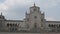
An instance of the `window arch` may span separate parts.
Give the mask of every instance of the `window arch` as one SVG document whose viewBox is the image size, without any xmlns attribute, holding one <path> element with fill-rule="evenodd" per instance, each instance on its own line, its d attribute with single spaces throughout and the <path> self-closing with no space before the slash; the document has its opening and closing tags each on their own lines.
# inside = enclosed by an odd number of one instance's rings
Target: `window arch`
<svg viewBox="0 0 60 34">
<path fill-rule="evenodd" d="M 54 25 L 53 24 L 49 24 L 48 27 L 54 27 Z"/>
<path fill-rule="evenodd" d="M 60 28 L 60 23 L 59 26 Z"/>
<path fill-rule="evenodd" d="M 9 27 L 9 23 L 8 22 L 7 27 Z"/>
<path fill-rule="evenodd" d="M 49 27 L 51 27 L 50 23 L 48 26 Z"/>
</svg>

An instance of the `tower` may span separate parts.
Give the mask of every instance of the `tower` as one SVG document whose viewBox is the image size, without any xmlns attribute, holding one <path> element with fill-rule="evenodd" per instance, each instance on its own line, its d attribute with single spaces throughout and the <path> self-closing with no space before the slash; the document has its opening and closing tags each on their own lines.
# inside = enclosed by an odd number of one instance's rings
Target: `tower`
<svg viewBox="0 0 60 34">
<path fill-rule="evenodd" d="M 6 18 L 2 15 L 2 11 L 1 13 L 0 17 L 0 21 L 4 21 L 5 19 Z"/>
<path fill-rule="evenodd" d="M 26 21 L 29 26 L 30 31 L 31 30 L 35 28 L 36 31 L 38 29 L 39 30 L 43 28 L 44 28 L 45 24 L 44 26 L 45 22 L 44 24 L 45 20 L 44 16 L 45 18 L 44 13 L 41 13 L 40 7 L 36 6 L 34 2 L 34 4 L 31 8 L 30 6 L 30 13 L 27 13 L 26 11 Z"/>
<path fill-rule="evenodd" d="M 31 8 L 30 6 L 30 27 L 31 29 L 36 27 L 34 27 L 34 26 L 36 22 L 36 26 L 37 30 L 39 28 L 41 28 L 41 14 L 40 7 L 36 6 L 34 2 L 34 4 Z"/>
<path fill-rule="evenodd" d="M 4 30 L 5 24 L 5 18 L 2 14 L 2 13 L 1 11 L 0 20 L 0 30 Z"/>
</svg>

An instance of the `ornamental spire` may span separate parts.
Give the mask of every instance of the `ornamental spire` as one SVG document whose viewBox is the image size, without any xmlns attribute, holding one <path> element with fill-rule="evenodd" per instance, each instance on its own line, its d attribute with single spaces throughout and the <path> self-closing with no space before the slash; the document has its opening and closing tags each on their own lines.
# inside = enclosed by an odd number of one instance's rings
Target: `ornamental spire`
<svg viewBox="0 0 60 34">
<path fill-rule="evenodd" d="M 34 5 L 35 7 L 35 2 Z"/>
<path fill-rule="evenodd" d="M 27 10 L 26 13 L 27 15 Z"/>
<path fill-rule="evenodd" d="M 1 15 L 2 17 L 2 13 L 1 11 Z"/>
</svg>

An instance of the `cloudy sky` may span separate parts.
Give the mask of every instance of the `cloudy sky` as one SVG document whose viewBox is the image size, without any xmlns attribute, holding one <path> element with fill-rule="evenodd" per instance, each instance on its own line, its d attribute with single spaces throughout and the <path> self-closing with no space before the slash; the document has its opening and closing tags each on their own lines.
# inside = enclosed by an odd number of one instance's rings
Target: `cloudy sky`
<svg viewBox="0 0 60 34">
<path fill-rule="evenodd" d="M 5 17 L 5 18 L 9 20 L 10 19 L 11 20 L 15 20 L 13 19 L 18 20 L 23 19 L 25 16 L 25 12 L 28 11 L 29 11 L 29 7 L 33 6 L 34 2 L 35 2 L 37 6 L 39 6 L 41 11 L 44 12 L 45 12 L 45 18 L 46 20 L 50 20 L 57 21 L 55 20 L 60 21 L 60 0 L 0 0 L 0 14 L 2 12 Z"/>
</svg>

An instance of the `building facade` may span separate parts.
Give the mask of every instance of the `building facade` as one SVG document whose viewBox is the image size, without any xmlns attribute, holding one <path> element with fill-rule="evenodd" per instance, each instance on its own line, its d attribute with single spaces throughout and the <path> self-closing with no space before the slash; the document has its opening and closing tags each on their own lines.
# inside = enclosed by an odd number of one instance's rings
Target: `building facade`
<svg viewBox="0 0 60 34">
<path fill-rule="evenodd" d="M 42 13 L 40 9 L 40 7 L 39 7 L 34 4 L 33 6 L 28 9 L 30 9 L 29 12 L 31 13 L 27 13 L 26 11 L 25 15 L 25 19 L 23 20 L 9 20 L 5 19 L 5 18 L 2 14 L 1 12 L 0 19 L 0 31 L 2 31 L 2 32 L 4 31 L 7 32 L 5 31 L 9 32 L 13 31 L 14 32 L 20 32 L 24 31 L 29 32 L 45 32 L 43 31 L 48 32 L 57 32 L 58 31 L 59 33 L 60 29 L 60 21 L 46 21 L 45 17 L 44 12 Z"/>
</svg>

